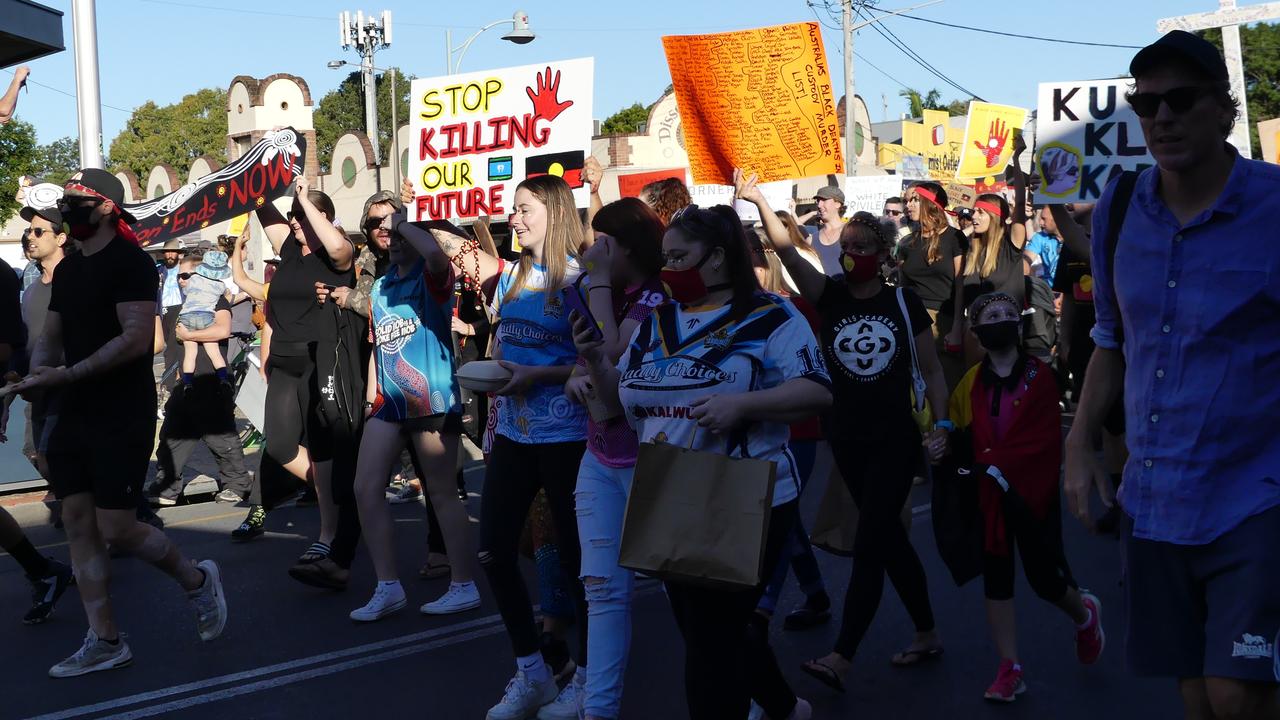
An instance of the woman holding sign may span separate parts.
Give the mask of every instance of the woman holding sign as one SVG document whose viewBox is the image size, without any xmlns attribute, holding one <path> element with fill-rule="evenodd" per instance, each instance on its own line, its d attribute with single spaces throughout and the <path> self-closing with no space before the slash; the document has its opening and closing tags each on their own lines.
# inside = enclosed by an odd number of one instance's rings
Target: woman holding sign
<svg viewBox="0 0 1280 720">
<path fill-rule="evenodd" d="M 930 317 L 913 291 L 890 288 L 878 273 L 893 244 L 893 235 L 874 220 L 855 216 L 840 233 L 842 278 L 826 277 L 803 260 L 756 185 L 756 177 L 735 170 L 736 196 L 756 205 L 780 257 L 796 281 L 802 297 L 816 307 L 821 320 L 821 346 L 826 366 L 830 368 L 835 410 L 824 416 L 824 427 L 841 474 L 860 512 L 854 547 L 853 573 L 845 602 L 842 627 L 832 653 L 803 665 L 804 672 L 841 692 L 854 655 L 878 609 L 887 574 L 909 612 L 917 631 L 912 642 L 891 660 L 897 666 L 908 666 L 939 657 L 943 649 L 935 627 L 924 571 L 899 516 L 910 491 L 923 444 L 935 461 L 945 452 L 951 423 L 946 419 L 947 390 L 929 329 Z M 910 392 L 919 392 L 918 376 L 939 420 L 924 441 L 911 413 Z"/>
<path fill-rule="evenodd" d="M 478 242 L 440 227 L 430 228 L 439 245 L 465 280 L 474 280 L 491 299 L 497 322 L 493 357 L 512 374 L 508 383 L 496 393 L 502 397 L 482 497 L 479 557 L 493 591 L 516 656 L 517 671 L 500 702 L 488 711 L 487 720 L 525 719 L 556 699 L 560 690 L 541 652 L 530 597 L 518 564 L 518 545 L 535 495 L 544 488 L 559 541 L 563 578 L 570 579 L 578 628 L 577 664 L 587 666 L 587 617 L 582 585 L 578 580 L 580 557 L 573 493 L 586 439 L 586 409 L 566 398 L 565 387 L 577 357 L 561 290 L 581 274 L 576 252 L 582 244 L 583 230 L 570 189 L 563 179 L 551 175 L 529 178 L 516 187 L 511 226 L 522 248 L 518 262 L 507 263 L 482 251 Z"/>
<path fill-rule="evenodd" d="M 762 565 L 770 572 L 780 557 L 797 514 L 799 484 L 796 460 L 788 448 L 789 424 L 829 407 L 828 378 L 817 357 L 817 344 L 808 324 L 789 302 L 759 290 L 739 216 L 726 205 L 703 210 L 690 205 L 673 217 L 662 244 L 667 269 L 661 274 L 676 302 L 657 307 L 638 327 L 616 367 L 588 319 L 576 318 L 575 339 L 588 365 L 595 388 L 606 403 L 620 403 L 639 440 L 776 463 L 776 477 Z M 767 621 L 754 612 L 764 586 L 727 589 L 668 579 L 665 587 L 685 645 L 685 689 L 690 717 L 699 720 L 746 717 L 753 697 L 770 718 L 806 720 L 812 716 L 809 704 L 797 698 L 781 673 L 768 642 Z"/>
</svg>

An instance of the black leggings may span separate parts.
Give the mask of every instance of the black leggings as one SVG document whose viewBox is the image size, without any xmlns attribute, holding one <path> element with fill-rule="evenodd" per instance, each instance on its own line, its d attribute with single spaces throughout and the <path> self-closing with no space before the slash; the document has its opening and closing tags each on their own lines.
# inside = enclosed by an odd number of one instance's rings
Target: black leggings
<svg viewBox="0 0 1280 720">
<path fill-rule="evenodd" d="M 901 520 L 901 511 L 911 491 L 913 477 L 922 452 L 920 436 L 909 416 L 904 423 L 892 423 L 892 428 L 882 433 L 856 432 L 835 432 L 830 438 L 837 465 L 860 513 L 854 542 L 852 575 L 844 606 L 842 625 L 833 650 L 851 660 L 879 608 L 886 572 L 919 632 L 927 632 L 935 629 L 924 570 Z"/>
<path fill-rule="evenodd" d="M 751 699 L 755 700 L 770 718 L 787 718 L 795 708 L 796 698 L 779 668 L 768 639 L 768 620 L 754 611 L 764 591 L 764 583 L 746 590 L 715 589 L 676 582 L 667 582 L 665 587 L 677 623 L 685 643 L 685 687 L 689 716 L 694 720 L 738 720 L 747 716 Z M 772 508 L 762 568 L 773 568 L 778 564 L 783 548 L 787 546 L 797 513 L 797 500 Z"/>
<path fill-rule="evenodd" d="M 579 577 L 580 556 L 574 495 L 578 470 L 585 447 L 585 441 L 527 445 L 496 434 L 489 457 L 482 494 L 479 557 L 487 576 L 517 657 L 533 655 L 540 650 L 540 634 L 535 624 L 529 593 L 518 564 L 518 548 L 530 508 L 539 488 L 544 488 L 556 532 L 563 577 L 568 581 L 574 604 L 578 640 L 577 664 L 585 667 L 587 663 L 587 618 L 584 591 Z"/>
<path fill-rule="evenodd" d="M 311 460 L 321 462 L 333 459 L 333 443 L 329 442 L 329 433 L 319 415 L 318 394 L 315 384 L 315 360 L 310 355 L 286 356 L 271 354 L 268 359 L 269 378 L 265 402 L 264 432 L 266 453 L 285 466 L 297 456 L 299 445 L 307 449 Z"/>
<path fill-rule="evenodd" d="M 1014 584 L 1015 566 L 1013 554 L 1015 545 L 1021 554 L 1024 572 L 1030 585 L 1037 596 L 1051 603 L 1059 602 L 1069 588 L 1078 587 L 1068 566 L 1063 548 L 1060 504 L 1054 502 L 1044 523 L 1034 528 L 1014 528 L 1006 525 L 1008 553 L 1002 556 L 984 552 L 983 569 L 984 590 L 986 599 L 998 601 L 1011 600 L 1014 596 Z"/>
</svg>

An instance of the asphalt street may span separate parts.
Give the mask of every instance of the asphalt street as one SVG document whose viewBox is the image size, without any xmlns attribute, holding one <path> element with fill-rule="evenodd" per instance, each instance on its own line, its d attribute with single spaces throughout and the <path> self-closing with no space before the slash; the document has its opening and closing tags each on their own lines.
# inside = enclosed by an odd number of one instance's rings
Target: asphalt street
<svg viewBox="0 0 1280 720">
<path fill-rule="evenodd" d="M 479 719 L 499 697 L 513 670 L 510 646 L 482 578 L 483 608 L 445 619 L 422 616 L 414 608 L 444 592 L 448 580 L 421 581 L 415 572 L 425 558 L 425 518 L 420 505 L 394 506 L 400 567 L 411 604 L 405 611 L 372 625 L 355 625 L 346 614 L 366 601 L 375 581 L 366 555 L 359 555 L 349 591 L 334 594 L 301 586 L 286 576 L 286 569 L 311 540 L 319 522 L 315 508 L 284 508 L 270 514 L 268 535 L 246 545 L 231 545 L 228 534 L 244 516 L 245 509 L 206 501 L 162 510 L 170 534 L 192 558 L 215 558 L 222 568 L 231 617 L 224 635 L 209 644 L 198 641 L 191 611 L 178 587 L 161 574 L 131 558 L 113 561 L 113 598 L 120 623 L 136 657 L 132 667 L 69 680 L 48 679 L 46 669 L 78 648 L 86 627 L 75 589 L 67 594 L 49 624 L 26 628 L 19 621 L 29 602 L 28 586 L 15 562 L 0 559 L 0 635 L 4 672 L 0 674 L 0 718 L 319 718 L 368 716 Z M 888 582 L 881 610 L 856 659 L 847 694 L 837 695 L 799 672 L 799 663 L 828 652 L 839 622 L 801 633 L 784 632 L 775 620 L 772 642 L 797 693 L 813 702 L 816 718 L 934 718 L 1137 719 L 1182 717 L 1172 682 L 1135 679 L 1123 666 L 1124 615 L 1116 540 L 1089 535 L 1068 519 L 1066 546 L 1076 577 L 1101 598 L 1109 646 L 1098 664 L 1084 668 L 1075 661 L 1070 622 L 1018 580 L 1020 643 L 1029 691 L 1012 705 L 992 706 L 981 699 L 999 663 L 986 629 L 980 580 L 959 589 L 950 581 L 933 545 L 927 485 L 915 490 L 912 538 L 927 568 L 933 605 L 947 651 L 940 660 L 911 670 L 891 667 L 889 657 L 909 641 L 911 626 Z M 623 718 L 684 718 L 681 641 L 658 583 L 641 582 L 635 604 L 633 646 L 624 699 Z M 57 558 L 67 559 L 65 536 L 48 524 L 43 505 L 26 505 L 14 510 L 35 543 Z M 850 561 L 817 552 L 832 598 L 841 603 L 848 584 Z M 478 513 L 481 474 L 468 473 L 471 514 Z M 806 493 L 805 510 L 811 520 L 823 487 L 819 481 Z M 792 610 L 802 600 L 793 583 L 783 597 L 781 612 Z"/>
</svg>

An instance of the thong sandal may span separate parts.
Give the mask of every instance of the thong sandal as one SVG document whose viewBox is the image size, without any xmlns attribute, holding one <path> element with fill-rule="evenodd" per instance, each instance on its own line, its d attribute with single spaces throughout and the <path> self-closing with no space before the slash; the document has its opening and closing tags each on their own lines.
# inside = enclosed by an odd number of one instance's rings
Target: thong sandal
<svg viewBox="0 0 1280 720">
<path fill-rule="evenodd" d="M 315 563 L 330 556 L 331 550 L 330 546 L 324 543 L 316 542 L 309 546 L 305 552 L 298 558 L 297 564 L 303 565 Z"/>
<path fill-rule="evenodd" d="M 450 563 L 433 564 L 429 562 L 420 569 L 419 574 L 420 578 L 427 580 L 434 579 L 446 576 L 451 573 L 451 567 Z"/>
<path fill-rule="evenodd" d="M 840 693 L 845 693 L 845 687 L 842 679 L 835 669 L 824 663 L 820 660 L 812 660 L 801 664 L 802 671 L 824 685 Z"/>
<path fill-rule="evenodd" d="M 897 667 L 911 667 L 925 662 L 939 659 L 944 654 L 944 648 L 940 646 L 931 648 L 913 649 L 909 649 L 902 651 L 891 658 L 891 664 Z"/>
</svg>

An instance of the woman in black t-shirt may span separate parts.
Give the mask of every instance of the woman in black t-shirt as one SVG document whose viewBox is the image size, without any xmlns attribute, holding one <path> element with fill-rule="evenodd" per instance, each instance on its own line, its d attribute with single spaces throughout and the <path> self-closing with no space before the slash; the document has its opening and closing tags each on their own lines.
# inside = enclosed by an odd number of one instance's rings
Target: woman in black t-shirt
<svg viewBox="0 0 1280 720">
<path fill-rule="evenodd" d="M 947 194 L 939 184 L 929 182 L 915 184 L 908 192 L 906 210 L 915 229 L 900 247 L 899 285 L 914 290 L 929 314 L 933 336 L 949 387 L 960 380 L 962 372 L 959 362 L 944 354 L 943 338 L 952 325 L 954 284 L 962 269 L 963 251 L 968 242 L 959 231 L 950 226 L 945 208 L 948 202 Z"/>
<path fill-rule="evenodd" d="M 967 308 L 978 297 L 989 292 L 1002 292 L 1015 299 L 1020 308 L 1025 306 L 1025 277 L 1029 269 L 1024 260 L 1023 247 L 1027 239 L 1025 223 L 1013 221 L 1012 209 L 1003 196 L 994 194 L 981 194 L 975 202 L 973 217 L 973 233 L 965 259 L 960 283 L 956 284 L 954 303 L 957 308 Z M 962 346 L 966 369 L 981 361 L 983 350 L 974 337 L 966 333 L 967 324 L 963 312 L 956 314 L 946 336 L 946 343 L 951 347 Z"/>
<path fill-rule="evenodd" d="M 264 434 L 266 454 L 299 480 L 314 482 L 321 516 L 320 537 L 299 560 L 308 564 L 326 558 L 337 531 L 338 517 L 332 494 L 332 463 L 335 444 L 330 436 L 331 425 L 320 414 L 320 393 L 317 387 L 317 345 L 337 339 L 338 327 L 334 307 L 318 305 L 315 284 L 355 287 L 354 247 L 343 231 L 334 225 L 335 212 L 332 201 L 322 192 L 310 191 L 304 178 L 297 178 L 293 206 L 286 218 L 269 202 L 256 211 L 266 234 L 280 260 L 270 285 L 265 312 L 272 339 L 267 363 L 268 383 Z"/>
<path fill-rule="evenodd" d="M 778 255 L 796 283 L 802 297 L 815 306 L 822 321 L 820 342 L 832 382 L 834 403 L 823 423 L 840 471 L 860 512 L 854 547 L 853 573 L 845 603 L 842 626 L 833 653 L 803 665 L 804 672 L 840 691 L 852 659 L 878 608 L 887 572 L 916 626 L 915 640 L 892 660 L 903 667 L 936 657 L 943 652 L 934 625 L 924 571 L 899 516 L 910 491 L 923 444 L 934 461 L 945 453 L 950 423 L 947 419 L 948 392 L 929 327 L 930 318 L 914 291 L 887 286 L 878 271 L 891 249 L 894 235 L 876 221 L 855 216 L 840 235 L 842 278 L 827 278 L 801 257 L 756 185 L 756 179 L 735 171 L 736 196 L 756 204 Z M 911 414 L 914 354 L 938 423 L 924 441 Z"/>
</svg>

